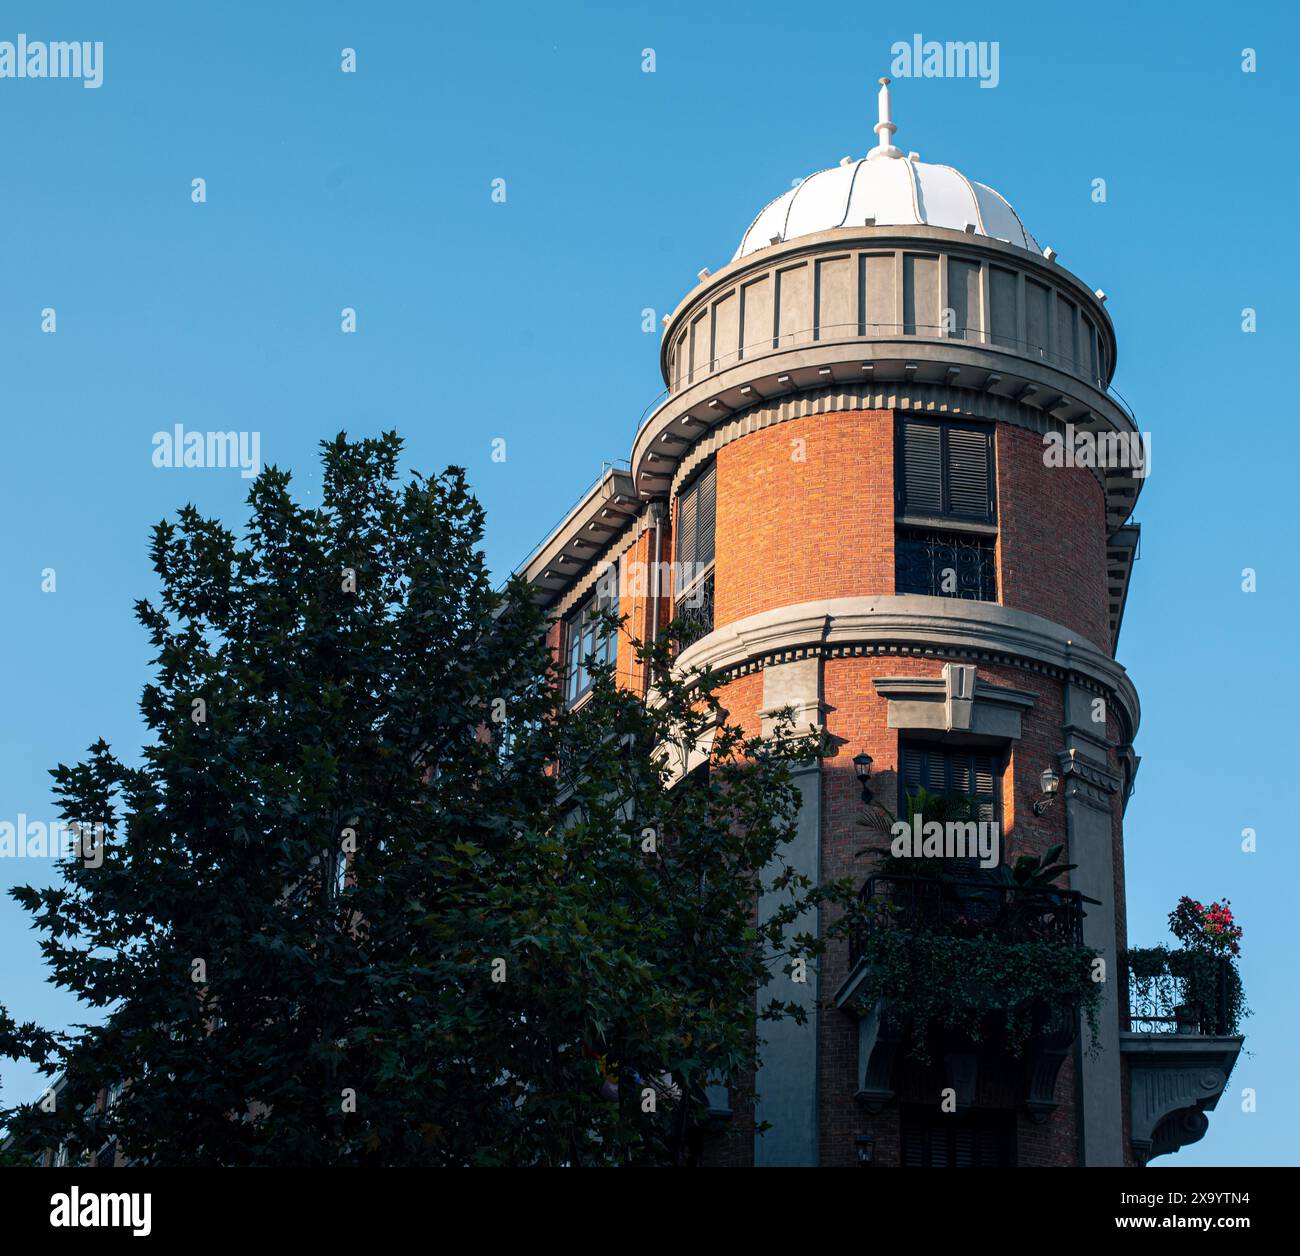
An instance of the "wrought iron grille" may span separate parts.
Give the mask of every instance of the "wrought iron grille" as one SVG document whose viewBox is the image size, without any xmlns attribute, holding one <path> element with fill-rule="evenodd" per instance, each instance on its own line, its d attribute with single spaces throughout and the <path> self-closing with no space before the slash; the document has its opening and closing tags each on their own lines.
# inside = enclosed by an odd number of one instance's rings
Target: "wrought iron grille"
<svg viewBox="0 0 1300 1256">
<path fill-rule="evenodd" d="M 691 641 L 712 631 L 714 622 L 714 574 L 711 569 L 708 574 L 688 589 L 676 603 L 674 613 L 684 640 Z"/>
<path fill-rule="evenodd" d="M 896 591 L 900 594 L 922 594 L 996 602 L 996 585 L 993 543 L 991 539 L 970 535 L 901 529 L 896 536 Z"/>
<path fill-rule="evenodd" d="M 851 957 L 854 963 L 864 950 L 867 936 L 876 929 L 895 929 L 967 937 L 991 938 L 1010 943 L 1041 941 L 1082 945 L 1083 900 L 1079 891 L 1049 890 L 1030 892 L 976 876 L 921 876 L 881 874 L 868 878 L 859 895 L 862 912 L 861 921 L 851 937 Z"/>
<path fill-rule="evenodd" d="M 1227 956 L 1207 956 L 1175 951 L 1162 956 L 1158 950 L 1126 952 L 1122 956 L 1121 1005 L 1121 1027 L 1135 1033 L 1192 1033 L 1206 1035 L 1223 1035 L 1237 1032 L 1231 1005 L 1232 986 L 1240 981 Z"/>
</svg>

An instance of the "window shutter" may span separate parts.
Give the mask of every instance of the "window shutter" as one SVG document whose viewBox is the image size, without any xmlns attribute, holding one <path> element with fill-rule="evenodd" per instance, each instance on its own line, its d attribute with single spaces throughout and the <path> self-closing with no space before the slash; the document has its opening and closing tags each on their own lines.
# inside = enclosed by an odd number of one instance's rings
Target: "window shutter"
<svg viewBox="0 0 1300 1256">
<path fill-rule="evenodd" d="M 978 754 L 973 757 L 974 777 L 972 792 L 976 800 L 974 809 L 976 818 L 981 821 L 991 822 L 995 819 L 994 770 L 993 760 L 991 754 Z"/>
<path fill-rule="evenodd" d="M 992 506 L 989 471 L 990 453 L 990 435 L 986 431 L 952 427 L 947 430 L 948 462 L 949 513 L 973 519 L 992 520 Z"/>
<path fill-rule="evenodd" d="M 902 782 L 905 795 L 913 793 L 918 786 L 923 786 L 931 793 L 963 793 L 972 800 L 972 818 L 978 821 L 994 822 L 997 818 L 996 767 L 994 756 L 990 752 L 919 748 L 905 744 L 902 750 Z"/>
<path fill-rule="evenodd" d="M 683 586 L 696 578 L 699 568 L 706 567 L 714 561 L 715 550 L 716 500 L 716 464 L 711 466 L 697 478 L 688 491 L 679 496 L 677 556 Z"/>
<path fill-rule="evenodd" d="M 696 562 L 706 566 L 714 561 L 716 516 L 716 463 L 699 477 L 695 489 L 697 500 L 697 531 Z"/>
<path fill-rule="evenodd" d="M 903 425 L 903 461 L 904 471 L 903 494 L 903 508 L 906 513 L 941 514 L 943 509 L 942 476 L 942 429 L 936 424 L 905 421 Z"/>
<path fill-rule="evenodd" d="M 689 571 L 696 560 L 697 518 L 697 501 L 694 487 L 679 498 L 677 523 L 678 533 L 676 550 L 679 567 L 684 571 Z"/>
<path fill-rule="evenodd" d="M 944 1168 L 963 1167 L 1014 1167 L 1017 1162 L 1015 1114 L 1001 1109 L 976 1110 L 955 1114 L 937 1115 L 908 1106 L 901 1111 L 900 1146 L 902 1167 Z"/>
</svg>

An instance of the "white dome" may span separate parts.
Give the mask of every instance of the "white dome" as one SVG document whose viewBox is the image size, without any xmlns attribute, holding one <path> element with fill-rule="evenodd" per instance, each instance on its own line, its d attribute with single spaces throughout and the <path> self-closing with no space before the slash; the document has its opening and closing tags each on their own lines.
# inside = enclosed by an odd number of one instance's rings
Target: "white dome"
<svg viewBox="0 0 1300 1256">
<path fill-rule="evenodd" d="M 834 228 L 860 226 L 871 219 L 879 226 L 930 225 L 992 237 L 1035 252 L 1042 252 L 1010 204 L 991 187 L 969 180 L 950 166 L 926 164 L 909 156 L 880 154 L 819 171 L 768 204 L 745 232 L 733 261 L 770 245 Z"/>
</svg>

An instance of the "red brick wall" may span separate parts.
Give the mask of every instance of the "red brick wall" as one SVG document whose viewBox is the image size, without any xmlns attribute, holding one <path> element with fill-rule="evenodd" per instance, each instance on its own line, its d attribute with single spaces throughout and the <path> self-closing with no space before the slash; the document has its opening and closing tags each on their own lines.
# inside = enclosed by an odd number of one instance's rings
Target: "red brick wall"
<svg viewBox="0 0 1300 1256">
<path fill-rule="evenodd" d="M 855 853 L 879 841 L 858 823 L 864 813 L 851 760 L 862 749 L 873 757 L 872 792 L 892 813 L 898 810 L 898 732 L 887 727 L 887 702 L 877 694 L 872 679 L 885 676 L 938 676 L 945 659 L 875 656 L 826 660 L 822 677 L 828 737 L 836 752 L 823 763 L 822 880 L 848 876 L 858 883 L 866 879 L 872 861 Z M 861 1134 L 876 1138 L 876 1162 L 883 1167 L 899 1163 L 899 1102 L 938 1103 L 942 1075 L 907 1063 L 900 1053 L 896 1082 L 899 1096 L 878 1115 L 867 1114 L 855 1101 L 858 1059 L 857 1026 L 855 1019 L 829 1006 L 823 1013 L 820 1041 L 820 1164 L 850 1166 L 856 1164 L 855 1137 Z M 1008 857 L 1040 852 L 1065 838 L 1064 808 L 1054 808 L 1041 818 L 1033 815 L 1040 771 L 1062 748 L 1063 699 L 1059 682 L 1017 668 L 979 666 L 978 677 L 989 683 L 1035 693 L 1035 705 L 1024 715 L 1021 741 L 1015 745 L 1003 777 L 1003 834 Z M 980 1082 L 979 1102 L 1016 1109 L 1020 1165 L 1071 1165 L 1077 1163 L 1078 1137 L 1073 1066 L 1068 1060 L 1056 1084 L 1057 1110 L 1044 1125 L 1034 1124 L 1023 1111 L 1010 1078 L 991 1075 Z M 822 964 L 820 990 L 827 1003 L 848 974 L 847 942 L 834 943 Z M 824 914 L 823 927 L 831 921 L 830 911 Z"/>
<path fill-rule="evenodd" d="M 1111 651 L 1105 564 L 1106 531 L 1104 493 L 1089 469 L 1044 467 L 1042 437 L 1013 425 L 998 424 L 996 442 L 998 521 L 999 600 L 1005 605 L 1034 613 L 1077 631 L 1104 651 Z"/>
<path fill-rule="evenodd" d="M 894 581 L 893 415 L 887 410 L 814 415 L 781 423 L 747 435 L 720 449 L 717 455 L 717 492 L 715 626 L 723 626 L 768 609 L 824 598 L 893 593 Z"/>
<path fill-rule="evenodd" d="M 775 607 L 826 598 L 894 592 L 894 415 L 888 410 L 815 415 L 774 425 L 735 440 L 717 453 L 717 502 L 715 624 L 721 626 Z M 1110 650 L 1105 561 L 1106 528 L 1103 491 L 1087 469 L 1044 467 L 1041 437 L 1012 425 L 997 425 L 997 461 L 999 599 L 1005 605 L 1029 611 L 1074 629 L 1103 649 Z"/>
</svg>

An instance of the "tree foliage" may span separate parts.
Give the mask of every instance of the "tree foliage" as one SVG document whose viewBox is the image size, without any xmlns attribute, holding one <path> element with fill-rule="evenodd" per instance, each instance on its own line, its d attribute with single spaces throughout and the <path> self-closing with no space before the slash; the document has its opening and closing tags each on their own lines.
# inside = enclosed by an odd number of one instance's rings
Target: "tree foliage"
<svg viewBox="0 0 1300 1256">
<path fill-rule="evenodd" d="M 400 480 L 398 437 L 323 443 L 324 493 L 318 509 L 294 501 L 288 474 L 270 467 L 254 482 L 241 535 L 189 506 L 153 530 L 152 559 L 162 592 L 135 607 L 153 645 L 153 673 L 140 702 L 149 738 L 135 763 L 98 741 L 81 762 L 52 772 L 63 818 L 103 833 L 102 860 L 64 862 L 57 886 L 13 890 L 39 930 L 52 981 L 73 992 L 98 1022 L 55 1035 L 5 1019 L 0 1047 L 67 1079 L 55 1112 L 30 1104 L 5 1115 L 20 1150 L 66 1144 L 75 1156 L 115 1139 L 137 1161 L 162 1164 L 538 1164 L 686 1163 L 697 1146 L 707 1082 L 750 1075 L 759 1058 L 754 1016 L 803 1015 L 789 988 L 793 957 L 816 958 L 821 945 L 795 923 L 838 887 L 816 890 L 780 860 L 798 811 L 791 766 L 819 752 L 808 738 L 749 738 L 723 711 L 718 676 L 675 676 L 669 637 L 642 645 L 609 624 L 657 681 L 652 702 L 618 689 L 606 668 L 580 710 L 565 710 L 541 612 L 521 580 L 494 591 L 480 546 L 485 518 L 459 470 Z M 759 879 L 784 889 L 788 905 L 761 925 L 754 911 Z M 711 733 L 711 767 L 679 779 L 682 762 Z M 97 1091 L 126 1082 L 107 1111 L 86 1115 Z"/>
</svg>

